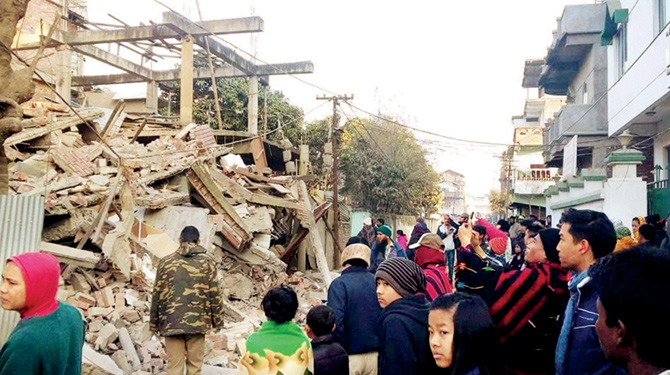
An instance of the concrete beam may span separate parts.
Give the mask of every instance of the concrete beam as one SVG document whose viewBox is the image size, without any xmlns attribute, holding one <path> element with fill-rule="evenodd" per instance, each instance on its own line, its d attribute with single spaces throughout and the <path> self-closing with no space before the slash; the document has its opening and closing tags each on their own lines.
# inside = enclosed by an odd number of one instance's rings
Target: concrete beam
<svg viewBox="0 0 670 375">
<path fill-rule="evenodd" d="M 305 74 L 314 72 L 314 64 L 310 61 L 302 61 L 304 62 L 287 63 L 267 65 L 256 65 L 256 71 L 259 76 L 268 75 L 296 74 Z"/>
<path fill-rule="evenodd" d="M 195 23 L 187 18 L 173 12 L 165 12 L 162 19 L 169 24 L 173 25 L 176 29 L 180 30 L 185 35 L 192 35 L 196 44 L 205 49 L 209 43 L 210 52 L 226 61 L 234 67 L 244 72 L 248 75 L 255 75 L 255 65 L 242 57 L 232 49 L 220 43 L 211 37 L 195 35 L 191 32 L 199 30 L 202 35 L 203 30 Z"/>
<path fill-rule="evenodd" d="M 84 45 L 82 46 L 77 46 L 73 47 L 73 50 L 90 57 L 122 70 L 142 77 L 149 81 L 153 80 L 153 71 L 149 69 L 113 54 L 94 46 Z"/>
<path fill-rule="evenodd" d="M 85 86 L 106 85 L 130 83 L 150 82 L 150 79 L 129 73 L 123 73 L 119 74 L 102 75 L 88 76 L 76 76 L 72 77 L 72 86 Z"/>
<path fill-rule="evenodd" d="M 161 39 L 179 38 L 183 34 L 166 24 L 158 24 L 154 25 L 127 27 L 122 29 L 108 30 L 89 30 L 63 33 L 57 31 L 47 47 L 55 47 L 61 44 L 68 44 L 72 46 L 104 43 L 127 42 Z M 247 17 L 241 18 L 214 20 L 195 23 L 190 29 L 193 36 L 214 34 L 219 35 L 242 33 L 262 32 L 264 28 L 264 21 L 259 17 Z M 40 43 L 23 43 L 14 49 L 19 50 L 36 49 L 40 47 Z"/>
</svg>

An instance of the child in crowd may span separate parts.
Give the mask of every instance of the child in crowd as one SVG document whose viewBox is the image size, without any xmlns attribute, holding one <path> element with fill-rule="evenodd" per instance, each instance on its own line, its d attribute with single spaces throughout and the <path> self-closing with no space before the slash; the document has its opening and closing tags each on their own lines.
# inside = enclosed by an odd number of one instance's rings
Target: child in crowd
<svg viewBox="0 0 670 375">
<path fill-rule="evenodd" d="M 404 234 L 403 230 L 397 230 L 396 233 L 397 242 L 403 250 L 407 250 L 408 239 L 406 235 Z"/>
<path fill-rule="evenodd" d="M 298 325 L 293 321 L 298 307 L 298 299 L 296 294 L 290 286 L 282 285 L 270 290 L 263 299 L 262 308 L 268 320 L 261 325 L 260 329 L 249 336 L 246 342 L 246 350 L 239 363 L 238 368 L 241 374 L 254 374 L 261 373 L 271 375 L 281 374 L 288 375 L 308 375 L 314 373 L 313 351 L 308 338 Z"/>
<path fill-rule="evenodd" d="M 379 374 L 388 374 L 421 375 L 434 373 L 437 369 L 435 363 L 432 359 L 428 345 L 428 303 L 424 294 L 426 279 L 422 269 L 414 262 L 405 258 L 396 257 L 386 260 L 379 265 L 375 275 L 377 286 L 377 295 L 380 306 L 383 308 L 381 316 L 381 328 L 379 340 L 381 346 L 379 362 Z"/>
<path fill-rule="evenodd" d="M 431 303 L 429 317 L 429 330 L 430 348 L 434 359 L 437 365 L 451 375 L 494 375 L 505 374 L 505 371 L 499 359 L 499 350 L 494 325 L 486 304 L 480 297 L 461 293 L 441 295 Z"/>
<path fill-rule="evenodd" d="M 326 305 L 319 305 L 311 309 L 307 315 L 306 320 L 307 325 L 306 329 L 308 337 L 312 339 L 312 345 L 314 357 L 314 363 L 315 375 L 349 375 L 349 366 L 347 353 L 343 347 L 334 340 L 332 333 L 335 328 L 335 318 L 334 311 Z"/>
</svg>

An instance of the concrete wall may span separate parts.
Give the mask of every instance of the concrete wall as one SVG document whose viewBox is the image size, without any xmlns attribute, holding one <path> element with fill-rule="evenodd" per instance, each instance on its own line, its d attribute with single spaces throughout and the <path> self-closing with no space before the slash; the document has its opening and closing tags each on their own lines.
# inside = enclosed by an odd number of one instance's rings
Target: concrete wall
<svg viewBox="0 0 670 375">
<path fill-rule="evenodd" d="M 378 218 L 384 218 L 386 224 L 390 225 L 393 229 L 394 239 L 396 230 L 402 230 L 409 238 L 416 222 L 416 217 L 412 216 L 385 214 L 378 214 L 372 215 L 366 211 L 358 211 L 352 210 L 350 215 L 351 219 L 351 223 L 350 236 L 356 236 L 363 226 L 363 220 L 367 217 L 372 217 L 373 223 Z M 440 220 L 433 218 L 425 218 L 426 223 L 431 232 L 436 232 L 438 227 L 440 224 Z"/>
<path fill-rule="evenodd" d="M 665 34 L 667 28 L 658 32 L 657 28 L 655 1 L 621 0 L 622 7 L 630 9 L 635 3 L 634 11 L 630 13 L 628 24 L 628 59 L 627 70 L 621 78 L 618 77 L 616 67 L 618 63 L 617 57 L 616 40 L 608 49 L 608 63 L 611 67 L 608 80 L 610 90 L 608 115 L 610 135 L 616 133 L 666 94 L 670 85 L 670 76 L 663 73 L 667 66 L 666 55 L 669 39 Z"/>
<path fill-rule="evenodd" d="M 582 177 L 569 180 L 558 193 L 547 197 L 547 215 L 552 215 L 557 223 L 562 212 L 569 208 L 582 209 L 589 209 L 604 212 L 611 219 L 617 218 L 625 221 L 636 216 L 647 216 L 647 198 L 646 183 L 640 178 L 636 176 L 636 164 L 614 164 L 613 169 L 613 177 L 606 180 L 596 180 L 586 179 Z"/>
</svg>

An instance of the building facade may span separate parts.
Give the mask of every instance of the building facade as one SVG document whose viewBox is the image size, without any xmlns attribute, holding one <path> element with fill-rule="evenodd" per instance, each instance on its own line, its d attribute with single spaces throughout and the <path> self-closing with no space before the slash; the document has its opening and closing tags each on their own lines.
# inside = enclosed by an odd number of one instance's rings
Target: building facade
<svg viewBox="0 0 670 375">
<path fill-rule="evenodd" d="M 539 89 L 546 94 L 566 97 L 566 102 L 555 115 L 544 132 L 543 148 L 545 165 L 553 167 L 562 167 L 564 146 L 577 134 L 578 138 L 577 168 L 602 168 L 605 164 L 605 157 L 619 144 L 616 140 L 608 138 L 608 70 L 607 47 L 600 45 L 607 11 L 607 4 L 597 4 L 571 5 L 565 7 L 562 15 L 558 20 L 552 44 L 549 48 L 538 82 Z"/>
<path fill-rule="evenodd" d="M 440 187 L 443 193 L 444 197 L 442 208 L 444 214 L 459 214 L 465 212 L 467 207 L 465 200 L 465 185 L 464 176 L 461 174 L 452 170 L 446 170 L 440 174 Z"/>
<path fill-rule="evenodd" d="M 508 215 L 522 215 L 527 216 L 532 214 L 542 217 L 546 214 L 544 191 L 554 183 L 554 179 L 557 175 L 558 168 L 545 166 L 544 162 L 543 143 L 546 127 L 565 103 L 565 97 L 558 96 L 544 95 L 538 86 L 539 75 L 545 60 L 527 60 L 525 66 L 522 86 L 526 89 L 526 98 L 523 114 L 512 118 L 514 130 L 513 141 L 514 146 L 509 147 L 503 156 L 501 170 L 501 191 L 506 192 L 510 198 Z"/>
<path fill-rule="evenodd" d="M 608 73 L 609 107 L 607 112 L 608 120 L 608 135 L 614 136 L 626 131 L 636 136 L 631 145 L 644 153 L 649 164 L 638 173 L 648 182 L 648 214 L 657 213 L 663 216 L 670 214 L 670 190 L 668 184 L 670 161 L 670 74 L 670 38 L 669 34 L 670 8 L 670 0 L 622 0 L 617 2 L 607 1 L 607 11 L 601 43 L 607 46 L 607 61 L 611 68 Z"/>
</svg>

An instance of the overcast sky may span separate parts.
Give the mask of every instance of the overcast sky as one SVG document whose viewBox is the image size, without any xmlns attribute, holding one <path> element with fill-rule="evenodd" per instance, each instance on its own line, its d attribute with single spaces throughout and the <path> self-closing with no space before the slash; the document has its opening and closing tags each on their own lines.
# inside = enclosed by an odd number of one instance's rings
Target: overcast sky
<svg viewBox="0 0 670 375">
<path fill-rule="evenodd" d="M 263 18 L 266 29 L 256 36 L 257 56 L 268 63 L 277 63 L 309 60 L 314 63 L 315 73 L 298 77 L 334 93 L 355 95 L 354 105 L 375 113 L 386 113 L 411 126 L 462 139 L 507 143 L 512 141 L 511 117 L 522 113 L 526 91 L 520 87 L 525 59 L 543 58 L 552 39 L 552 33 L 565 5 L 591 3 L 595 1 L 561 0 L 399 1 L 343 0 L 336 2 L 315 1 L 239 0 L 233 1 L 199 0 L 204 20 L 244 17 L 254 14 Z M 491 155 L 503 152 L 501 147 L 485 147 L 453 142 L 417 133 L 417 138 L 433 141 L 429 158 L 437 171 L 452 169 L 466 176 L 467 191 L 482 195 L 498 185 L 499 161 Z M 161 22 L 161 12 L 167 10 L 152 0 L 89 0 L 89 19 L 100 22 L 113 23 L 106 13 L 110 13 L 133 25 L 152 20 Z M 315 96 L 327 93 L 290 77 L 273 76 L 270 81 L 272 88 L 284 92 L 291 102 L 307 112 L 324 103 L 315 100 Z M 165 4 L 195 20 L 199 20 L 194 0 L 162 0 Z M 228 41 L 252 53 L 250 34 L 222 36 Z M 329 116 L 332 107 L 325 105 L 306 116 L 310 120 Z M 99 74 L 99 67 L 89 63 L 86 74 Z M 176 61 L 154 65 L 155 69 L 171 67 Z M 131 86 L 136 91 L 143 91 L 143 87 Z"/>
</svg>

